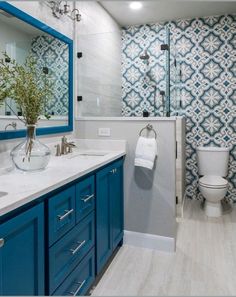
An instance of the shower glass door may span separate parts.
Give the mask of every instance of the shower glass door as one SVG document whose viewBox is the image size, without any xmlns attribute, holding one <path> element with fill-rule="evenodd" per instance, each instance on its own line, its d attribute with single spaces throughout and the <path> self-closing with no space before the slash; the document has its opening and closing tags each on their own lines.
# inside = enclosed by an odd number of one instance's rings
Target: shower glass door
<svg viewBox="0 0 236 297">
<path fill-rule="evenodd" d="M 175 88 L 170 89 L 170 80 L 171 76 L 170 69 L 172 65 L 170 42 L 170 34 L 169 30 L 166 26 L 159 24 L 150 24 L 139 26 L 131 26 L 118 31 L 99 33 L 79 33 L 77 37 L 78 58 L 77 69 L 78 77 L 77 92 L 78 96 L 77 113 L 80 116 L 105 117 L 112 117 L 129 116 L 142 117 L 145 115 L 156 117 L 170 116 L 170 96 Z"/>
<path fill-rule="evenodd" d="M 121 35 L 120 31 L 97 33 L 90 32 L 82 34 L 78 30 L 77 43 L 78 54 L 77 65 L 77 73 L 78 81 L 77 85 L 78 103 L 77 107 L 79 116 L 100 117 L 117 117 L 121 116 L 122 105 L 121 96 L 121 83 L 122 79 L 121 74 Z"/>
</svg>

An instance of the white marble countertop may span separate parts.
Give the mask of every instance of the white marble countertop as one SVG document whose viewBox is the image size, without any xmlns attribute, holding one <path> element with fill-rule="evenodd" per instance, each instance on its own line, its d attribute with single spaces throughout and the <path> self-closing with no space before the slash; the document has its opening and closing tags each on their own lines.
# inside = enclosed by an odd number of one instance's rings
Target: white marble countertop
<svg viewBox="0 0 236 297">
<path fill-rule="evenodd" d="M 2 168 L 0 172 L 0 216 L 1 216 L 26 204 L 62 186 L 87 174 L 125 155 L 126 153 L 126 141 L 82 140 L 74 140 L 79 147 L 71 154 L 58 157 L 52 156 L 48 166 L 44 171 L 31 173 L 25 173 L 15 169 L 10 171 L 6 169 Z M 80 154 L 85 152 L 98 153 L 104 153 L 105 155 L 92 156 L 80 155 Z M 52 143 L 50 147 L 55 147 Z"/>
</svg>

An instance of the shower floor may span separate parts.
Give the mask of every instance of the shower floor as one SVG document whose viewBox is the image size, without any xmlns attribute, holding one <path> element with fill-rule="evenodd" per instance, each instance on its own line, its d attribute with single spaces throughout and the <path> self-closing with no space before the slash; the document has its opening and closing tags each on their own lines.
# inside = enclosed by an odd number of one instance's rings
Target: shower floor
<svg viewBox="0 0 236 297">
<path fill-rule="evenodd" d="M 128 246 L 124 245 L 117 254 L 109 267 L 94 290 L 92 295 L 101 296 L 156 296 L 160 295 L 203 296 L 209 295 L 213 296 L 232 295 L 236 295 L 236 208 L 230 213 L 219 218 L 210 219 L 206 217 L 200 207 L 200 201 L 195 201 L 187 200 L 185 205 L 184 214 L 184 219 L 178 220 L 177 243 L 176 253 L 166 253 Z"/>
</svg>

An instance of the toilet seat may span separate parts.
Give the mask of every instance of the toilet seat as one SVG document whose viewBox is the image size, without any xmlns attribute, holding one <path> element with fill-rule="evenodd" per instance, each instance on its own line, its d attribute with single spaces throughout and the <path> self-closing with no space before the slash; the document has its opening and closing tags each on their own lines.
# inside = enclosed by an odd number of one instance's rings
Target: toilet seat
<svg viewBox="0 0 236 297">
<path fill-rule="evenodd" d="M 222 177 L 218 176 L 207 175 L 202 177 L 199 180 L 199 184 L 204 187 L 209 188 L 219 189 L 226 188 L 228 184 L 228 181 Z"/>
</svg>

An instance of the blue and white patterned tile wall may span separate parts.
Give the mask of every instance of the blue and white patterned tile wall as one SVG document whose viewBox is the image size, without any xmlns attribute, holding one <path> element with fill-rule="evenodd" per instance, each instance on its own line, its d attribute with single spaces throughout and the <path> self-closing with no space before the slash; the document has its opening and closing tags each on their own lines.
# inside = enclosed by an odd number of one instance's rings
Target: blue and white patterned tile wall
<svg viewBox="0 0 236 297">
<path fill-rule="evenodd" d="M 142 116 L 142 112 L 145 110 L 149 112 L 152 116 L 161 116 L 163 109 L 160 93 L 160 90 L 166 90 L 166 57 L 165 52 L 161 50 L 160 45 L 166 43 L 166 30 L 164 26 L 155 23 L 154 25 L 134 26 L 128 28 L 122 31 L 122 99 L 123 107 L 122 114 L 125 116 Z M 140 56 L 144 55 L 145 49 L 150 57 L 148 65 L 146 60 L 140 59 Z"/>
<path fill-rule="evenodd" d="M 176 59 L 179 78 L 177 84 L 171 93 L 172 109 L 177 100 L 181 100 L 181 104 L 177 104 L 179 114 L 186 115 L 187 125 L 186 143 L 187 195 L 191 198 L 200 198 L 197 188 L 198 174 L 196 156 L 196 146 L 203 145 L 231 146 L 229 172 L 228 177 L 230 184 L 227 196 L 229 200 L 236 201 L 236 83 L 236 14 L 231 15 L 215 16 L 190 20 L 180 20 L 167 23 L 171 33 L 171 50 Z M 142 47 L 142 31 L 149 27 L 156 28 L 156 40 L 160 43 L 162 28 L 163 24 L 138 26 L 123 29 L 123 116 L 140 116 L 146 99 L 141 92 L 134 92 L 142 83 L 143 76 L 140 72 L 141 65 L 136 65 L 135 57 L 140 54 Z M 127 76 L 127 69 L 137 69 L 133 75 Z M 127 50 L 132 42 L 136 42 L 133 50 Z M 162 88 L 161 84 L 156 80 L 158 89 Z M 172 110 L 172 114 L 176 114 L 176 110 Z M 161 71 L 156 70 L 160 76 Z M 176 72 L 171 69 L 171 73 Z M 145 48 L 147 43 L 145 39 Z M 136 43 L 137 36 L 139 37 Z"/>
<path fill-rule="evenodd" d="M 48 103 L 47 109 L 55 115 L 60 116 L 68 116 L 68 104 L 69 100 L 68 85 L 68 46 L 61 41 L 55 38 L 48 36 L 39 36 L 34 38 L 32 42 L 31 49 L 32 53 L 36 56 L 37 62 L 40 67 L 47 67 L 49 70 L 49 74 L 50 80 L 53 86 L 53 96 Z"/>
</svg>

